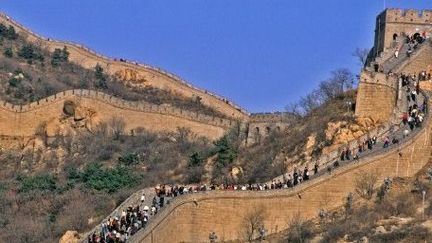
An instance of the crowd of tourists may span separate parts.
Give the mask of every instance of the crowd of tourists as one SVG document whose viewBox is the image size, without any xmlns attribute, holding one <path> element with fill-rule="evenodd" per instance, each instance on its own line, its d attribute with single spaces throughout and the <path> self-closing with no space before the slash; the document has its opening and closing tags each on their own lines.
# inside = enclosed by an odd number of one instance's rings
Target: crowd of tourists
<svg viewBox="0 0 432 243">
<path fill-rule="evenodd" d="M 399 79 L 402 85 L 402 87 L 406 87 L 410 84 L 411 84 L 410 87 L 415 89 L 418 94 L 419 90 L 419 82 L 422 81 L 426 81 L 431 80 L 432 76 L 430 72 L 424 71 L 422 71 L 417 74 L 409 74 L 411 75 L 406 74 L 402 73 L 404 74 L 399 75 Z"/>
<path fill-rule="evenodd" d="M 413 35 L 408 35 L 407 34 L 405 42 L 407 46 L 408 45 L 406 53 L 408 57 L 410 57 L 413 51 L 421 44 L 426 40 L 427 36 L 426 37 L 426 32 L 423 32 L 423 34 L 417 33 Z M 399 48 L 395 50 L 394 56 L 397 58 L 398 58 L 400 50 Z"/>
<path fill-rule="evenodd" d="M 406 92 L 407 110 L 401 117 L 402 130 L 399 135 L 394 133 L 380 138 L 373 136 L 363 141 L 359 141 L 355 148 L 345 148 L 340 151 L 340 157 L 336 160 L 329 164 L 321 165 L 317 162 L 310 171 L 308 165 L 302 169 L 295 168 L 291 173 L 284 174 L 280 179 L 276 179 L 268 183 L 243 184 L 241 185 L 232 184 L 210 185 L 159 185 L 154 188 L 154 197 L 148 199 L 144 193 L 137 204 L 121 211 L 120 215 L 114 216 L 102 223 L 99 232 L 95 232 L 88 236 L 88 243 L 94 243 L 98 242 L 105 243 L 123 243 L 140 229 L 145 228 L 152 216 L 156 215 L 162 207 L 170 203 L 170 201 L 179 196 L 187 194 L 209 191 L 264 191 L 291 188 L 311 179 L 311 176 L 315 177 L 322 173 L 330 173 L 342 164 L 352 161 L 356 162 L 364 154 L 375 149 L 379 144 L 380 139 L 382 150 L 399 143 L 399 139 L 403 139 L 407 136 L 416 128 L 421 127 L 426 111 L 426 100 L 419 99 L 418 80 L 415 75 L 401 75 L 402 85 Z M 301 194 L 297 195 L 301 200 Z"/>
</svg>

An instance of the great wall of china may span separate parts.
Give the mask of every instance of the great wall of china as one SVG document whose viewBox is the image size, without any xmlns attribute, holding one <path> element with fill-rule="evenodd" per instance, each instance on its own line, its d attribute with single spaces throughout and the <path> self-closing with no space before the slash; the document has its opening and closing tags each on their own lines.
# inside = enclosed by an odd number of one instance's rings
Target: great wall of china
<svg viewBox="0 0 432 243">
<path fill-rule="evenodd" d="M 210 232 L 216 232 L 220 240 L 239 240 L 239 230 L 245 216 L 259 206 L 266 211 L 265 226 L 270 233 L 276 233 L 286 229 L 289 219 L 299 214 L 308 219 L 317 217 L 319 209 L 333 209 L 342 206 L 344 198 L 350 192 L 354 191 L 354 178 L 365 170 L 376 173 L 381 181 L 384 177 L 409 177 L 414 175 L 431 160 L 430 114 L 428 113 L 422 128 L 398 145 L 363 158 L 357 163 L 351 163 L 342 167 L 330 174 L 324 174 L 292 189 L 260 192 L 232 192 L 216 191 L 185 195 L 174 200 L 152 219 L 145 229 L 140 231 L 130 239 L 130 242 L 206 242 Z M 138 127 L 154 126 L 162 121 L 166 123 L 163 127 L 154 129 L 173 130 L 180 124 L 191 128 L 196 134 L 209 134 L 214 138 L 222 135 L 236 120 L 249 121 L 261 132 L 278 127 L 277 122 L 290 123 L 283 120 L 283 114 L 273 114 L 251 115 L 229 101 L 193 87 L 173 75 L 146 65 L 114 61 L 79 45 L 45 39 L 29 31 L 3 14 L 0 21 L 14 26 L 31 41 L 36 42 L 50 50 L 67 46 L 71 53 L 71 60 L 91 69 L 98 63 L 112 74 L 130 69 L 140 73 L 144 80 L 144 84 L 171 91 L 189 98 L 200 96 L 204 104 L 214 108 L 232 119 L 225 119 L 210 117 L 173 108 L 154 106 L 138 102 L 128 102 L 99 92 L 83 90 L 66 91 L 39 101 L 23 106 L 16 106 L 0 101 L 0 134 L 14 136 L 18 130 L 21 136 L 32 135 L 37 125 L 35 121 L 47 120 L 46 115 L 53 113 L 60 114 L 63 108 L 63 101 L 70 100 L 101 111 L 101 120 L 106 120 L 114 114 L 128 118 L 127 129 Z M 361 74 L 357 95 L 356 116 L 361 117 L 371 117 L 377 121 L 381 121 L 382 125 L 363 136 L 347 143 L 331 153 L 323 156 L 318 160 L 323 167 L 338 158 L 340 149 L 357 147 L 358 142 L 375 135 L 381 138 L 399 128 L 398 124 L 402 95 L 398 79 L 389 73 L 418 73 L 424 70 L 430 71 L 432 64 L 432 48 L 429 42 L 425 43 L 410 57 L 404 56 L 397 60 L 391 58 L 394 46 L 392 38 L 395 33 L 401 36 L 402 32 L 409 34 L 425 31 L 431 35 L 432 11 L 419 12 L 411 10 L 388 9 L 377 17 L 377 29 L 375 38 L 374 59 L 370 62 L 384 66 L 389 65 L 390 69 L 383 73 L 366 68 Z M 379 57 L 387 53 L 388 57 L 380 61 Z M 274 128 L 268 125 L 269 120 Z"/>
<path fill-rule="evenodd" d="M 112 115 L 118 112 L 129 113 L 133 111 L 134 115 L 126 116 L 127 118 L 140 116 L 140 123 L 126 119 L 127 127 L 131 129 L 138 126 L 156 132 L 163 130 L 173 131 L 180 127 L 190 128 L 197 134 L 213 140 L 218 138 L 231 127 L 226 124 L 232 125 L 242 121 L 247 135 L 246 143 L 254 143 L 257 136 L 266 136 L 270 130 L 282 130 L 290 125 L 283 119 L 284 113 L 273 113 L 251 114 L 231 101 L 205 90 L 200 89 L 191 85 L 177 76 L 156 67 L 131 61 L 112 59 L 96 52 L 80 44 L 55 40 L 43 37 L 33 32 L 4 14 L 0 12 L 0 23 L 14 26 L 17 32 L 24 36 L 28 40 L 50 51 L 66 46 L 70 54 L 69 59 L 85 68 L 92 69 L 99 63 L 109 74 L 123 77 L 124 81 L 133 86 L 150 86 L 171 92 L 174 95 L 190 98 L 200 97 L 200 102 L 224 114 L 228 118 L 211 117 L 173 108 L 139 105 L 124 101 L 120 101 L 116 98 L 105 95 L 99 95 L 93 91 L 88 91 L 87 98 L 95 94 L 92 98 L 98 98 L 100 107 L 104 101 L 110 107 L 117 107 L 110 111 Z M 27 106 L 14 106 L 1 101 L 3 107 L 21 112 L 14 115 L 5 114 L 3 119 L 14 117 L 13 122 L 21 124 L 10 128 L 3 128 L 10 131 L 5 134 L 18 136 L 31 134 L 29 130 L 34 127 L 26 123 L 26 118 L 33 115 L 26 115 Z M 58 99 L 70 91 L 56 95 L 28 105 L 32 107 L 37 103 L 45 103 L 46 108 L 50 107 L 49 102 L 52 102 L 53 110 L 59 111 Z M 167 117 L 175 117 L 172 122 L 164 124 L 165 129 L 161 129 L 161 120 L 167 121 Z M 14 133 L 16 126 L 29 128 L 18 134 Z M 44 119 L 34 121 L 39 124 L 47 121 L 46 117 L 36 116 Z M 259 117 L 259 121 L 256 121 L 255 117 Z M 248 130 L 249 125 L 252 129 Z"/>
<path fill-rule="evenodd" d="M 237 121 L 208 116 L 172 107 L 159 106 L 141 102 L 127 101 L 101 92 L 89 90 L 68 90 L 35 102 L 25 105 L 15 105 L 5 102 L 0 102 L 0 124 L 0 134 L 8 136 L 32 136 L 40 124 L 45 123 L 62 116 L 63 114 L 64 101 L 72 101 L 82 107 L 93 110 L 99 121 L 108 121 L 113 115 L 126 118 L 126 131 L 130 131 L 140 127 L 145 128 L 151 127 L 151 130 L 157 132 L 175 132 L 180 123 L 184 127 L 189 128 L 198 135 L 211 138 L 217 138 L 223 135 L 226 130 L 233 125 Z"/>
<path fill-rule="evenodd" d="M 367 171 L 376 173 L 381 181 L 387 177 L 412 177 L 429 162 L 431 157 L 431 131 L 430 114 L 428 113 L 421 130 L 402 142 L 397 146 L 368 155 L 356 163 L 350 163 L 344 166 L 330 174 L 324 174 L 293 189 L 258 192 L 227 191 L 214 191 L 185 195 L 175 199 L 158 214 L 146 227 L 131 238 L 130 242 L 206 242 L 210 232 L 217 232 L 218 240 L 225 241 L 235 240 L 241 238 L 240 230 L 247 214 L 259 208 L 263 208 L 266 215 L 264 224 L 269 234 L 279 232 L 287 228 L 290 217 L 316 218 L 320 209 L 335 209 L 341 207 L 347 194 L 355 189 L 354 180 L 359 174 Z M 357 97 L 356 115 L 360 117 L 368 116 L 385 123 L 381 127 L 360 138 L 343 145 L 340 149 L 357 146 L 358 141 L 376 135 L 381 138 L 390 134 L 399 128 L 401 99 L 405 99 L 402 94 L 399 80 L 390 70 L 385 73 L 371 71 L 367 67 L 361 75 Z M 418 73 L 424 70 L 429 71 L 432 63 L 432 58 L 429 54 L 432 48 L 428 41 L 422 45 L 411 57 L 404 56 L 393 65 L 393 73 Z M 410 10 L 404 12 L 396 9 L 388 9 L 377 18 L 388 18 L 396 13 L 406 16 L 412 15 L 421 16 L 418 12 Z M 320 159 L 320 164 L 326 165 L 338 157 L 339 152 L 335 151 Z M 395 60 L 389 59 L 378 62 L 378 54 L 372 61 L 382 65 L 386 65 Z M 413 23 L 409 28 L 405 28 L 401 32 L 418 31 L 417 24 Z M 429 81 L 421 84 L 421 89 L 427 92 L 431 91 Z M 387 32 L 377 32 L 380 37 L 393 35 L 391 27 Z M 392 51 L 391 42 L 384 49 Z M 404 22 L 399 23 L 406 27 L 406 18 L 402 18 Z M 423 12 L 424 16 L 429 16 L 429 12 Z M 432 104 L 428 101 L 427 106 Z"/>
<path fill-rule="evenodd" d="M 4 14 L 0 14 L 0 23 L 14 26 L 18 33 L 25 35 L 28 40 L 41 46 L 53 52 L 57 48 L 67 47 L 70 54 L 69 59 L 74 62 L 86 68 L 92 69 L 98 64 L 102 66 L 108 73 L 114 75 L 119 72 L 129 71 L 131 70 L 143 78 L 134 85 L 149 85 L 154 87 L 172 92 L 176 95 L 180 95 L 185 97 L 192 98 L 197 96 L 201 97 L 201 102 L 232 118 L 243 119 L 247 117 L 249 113 L 231 101 L 201 89 L 195 87 L 178 77 L 159 68 L 130 61 L 118 61 L 100 54 L 80 44 L 69 42 L 59 41 L 43 37 L 33 32 L 12 19 L 12 18 Z"/>
</svg>

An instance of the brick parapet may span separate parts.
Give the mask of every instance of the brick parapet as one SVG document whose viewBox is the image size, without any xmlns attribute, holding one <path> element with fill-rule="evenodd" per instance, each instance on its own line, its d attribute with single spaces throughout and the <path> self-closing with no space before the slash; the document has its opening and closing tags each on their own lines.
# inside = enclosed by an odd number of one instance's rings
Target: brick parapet
<svg viewBox="0 0 432 243">
<path fill-rule="evenodd" d="M 142 112 L 162 114 L 174 116 L 205 124 L 227 128 L 235 124 L 238 121 L 219 117 L 205 115 L 197 112 L 193 112 L 173 107 L 168 107 L 161 105 L 155 105 L 140 101 L 127 101 L 99 91 L 80 89 L 74 90 L 67 90 L 31 103 L 26 105 L 15 105 L 4 101 L 0 101 L 0 108 L 9 111 L 19 113 L 29 112 L 43 108 L 59 101 L 74 97 L 84 97 L 100 101 L 109 105 L 111 105 L 121 109 L 125 109 Z"/>
</svg>

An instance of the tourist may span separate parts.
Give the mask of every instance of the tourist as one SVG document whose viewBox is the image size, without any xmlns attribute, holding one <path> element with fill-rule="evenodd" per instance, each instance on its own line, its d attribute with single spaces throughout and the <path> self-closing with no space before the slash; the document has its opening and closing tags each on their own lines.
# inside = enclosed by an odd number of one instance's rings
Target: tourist
<svg viewBox="0 0 432 243">
<path fill-rule="evenodd" d="M 388 147 L 390 142 L 389 137 L 385 137 L 384 142 L 383 148 L 387 148 Z"/>
</svg>

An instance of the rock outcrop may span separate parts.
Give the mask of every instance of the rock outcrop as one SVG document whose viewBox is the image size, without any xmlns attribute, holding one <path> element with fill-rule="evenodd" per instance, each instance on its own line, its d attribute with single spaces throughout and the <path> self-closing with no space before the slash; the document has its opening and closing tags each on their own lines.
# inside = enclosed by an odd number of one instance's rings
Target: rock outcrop
<svg viewBox="0 0 432 243">
<path fill-rule="evenodd" d="M 78 243 L 82 241 L 82 240 L 79 235 L 77 231 L 73 231 L 69 230 L 70 231 L 66 231 L 66 233 L 60 238 L 59 243 Z"/>
<path fill-rule="evenodd" d="M 334 150 L 342 145 L 354 140 L 360 137 L 378 125 L 373 119 L 369 118 L 359 118 L 353 123 L 349 123 L 345 121 L 337 122 L 332 122 L 328 123 L 325 133 L 326 140 L 331 142 L 332 145 L 327 147 L 323 148 L 323 153 L 326 154 Z"/>
</svg>

